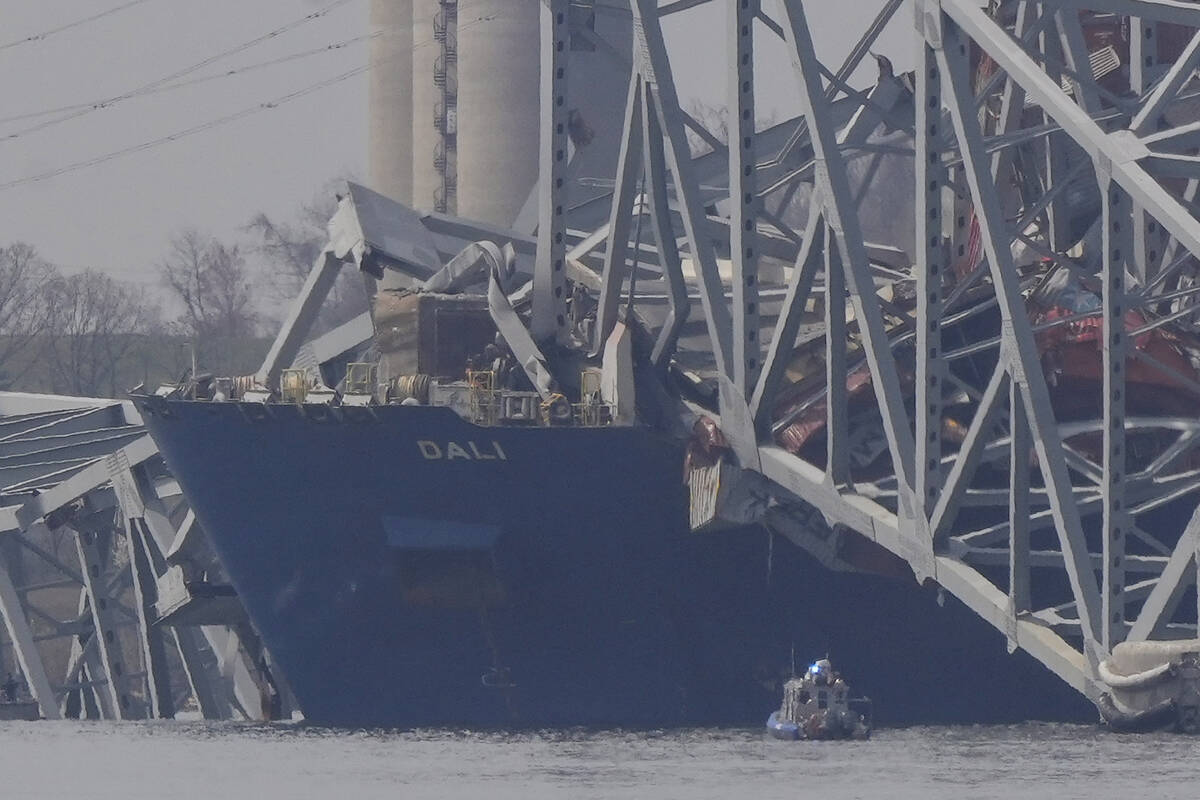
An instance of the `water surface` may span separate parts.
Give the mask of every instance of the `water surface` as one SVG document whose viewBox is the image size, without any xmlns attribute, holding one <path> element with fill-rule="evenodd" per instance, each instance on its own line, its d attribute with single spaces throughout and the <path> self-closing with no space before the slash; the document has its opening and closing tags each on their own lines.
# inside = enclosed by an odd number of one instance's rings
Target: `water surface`
<svg viewBox="0 0 1200 800">
<path fill-rule="evenodd" d="M 770 740 L 758 729 L 688 729 L 664 731 L 554 731 L 527 733 L 452 731 L 381 732 L 339 731 L 292 725 L 66 722 L 0 724 L 0 797 L 27 799 L 78 797 L 93 800 L 273 798 L 356 800 L 428 798 L 483 800 L 566 798 L 755 798 L 794 798 L 897 800 L 1012 798 L 1156 798 L 1196 798 L 1200 793 L 1200 739 L 1171 736 L 1120 736 L 1087 726 L 1041 725 L 917 728 L 878 731 L 872 741 L 851 743 L 789 743 Z"/>
</svg>

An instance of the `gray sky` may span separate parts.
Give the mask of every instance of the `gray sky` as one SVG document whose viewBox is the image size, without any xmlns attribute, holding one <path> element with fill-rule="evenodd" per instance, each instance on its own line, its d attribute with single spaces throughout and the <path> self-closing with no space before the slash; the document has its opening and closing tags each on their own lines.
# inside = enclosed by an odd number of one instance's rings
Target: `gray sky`
<svg viewBox="0 0 1200 800">
<path fill-rule="evenodd" d="M 258 210 L 286 217 L 332 176 L 365 173 L 366 77 L 359 75 L 286 104 L 186 138 L 43 181 L 0 190 L 0 245 L 19 239 L 35 245 L 49 259 L 69 270 L 92 266 L 123 280 L 158 285 L 153 265 L 172 233 L 188 225 L 229 239 Z M 0 0 L 0 119 L 112 97 L 185 68 L 332 4 L 333 0 L 146 0 L 124 11 L 32 43 L 9 47 L 4 45 L 121 5 L 119 0 Z M 52 115 L 0 123 L 0 185 L 163 137 L 267 102 L 366 64 L 367 47 L 361 43 L 339 50 L 185 88 L 130 99 L 12 139 L 5 138 L 56 117 Z M 688 35 L 695 41 L 673 51 L 681 96 L 721 102 L 724 62 L 719 30 L 726 0 L 714 0 L 712 6 L 667 19 L 668 45 Z M 189 75 L 187 79 L 211 75 L 366 35 L 368 0 L 352 0 L 325 16 Z M 883 0 L 810 0 L 806 3 L 820 54 L 834 69 Z M 778 85 L 759 86 L 758 103 L 763 112 L 785 117 L 794 103 L 794 86 L 781 45 L 769 35 L 759 36 L 760 61 L 777 68 Z M 911 64 L 910 9 L 902 8 L 877 50 L 888 53 L 902 70 Z M 874 65 L 857 82 L 870 81 Z"/>
</svg>

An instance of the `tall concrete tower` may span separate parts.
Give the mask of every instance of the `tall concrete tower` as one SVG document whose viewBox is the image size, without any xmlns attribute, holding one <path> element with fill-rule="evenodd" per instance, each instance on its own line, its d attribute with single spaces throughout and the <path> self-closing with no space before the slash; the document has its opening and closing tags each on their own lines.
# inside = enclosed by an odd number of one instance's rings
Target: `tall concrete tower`
<svg viewBox="0 0 1200 800">
<path fill-rule="evenodd" d="M 537 180 L 539 137 L 539 0 L 460 0 L 458 39 L 458 215 L 499 226 L 511 226 Z"/>
<path fill-rule="evenodd" d="M 372 189 L 406 204 L 412 203 L 413 185 L 413 0 L 370 0 L 370 31 L 382 34 L 371 40 L 369 57 L 371 65 L 369 73 L 368 182 Z"/>
<path fill-rule="evenodd" d="M 384 34 L 372 40 L 370 84 L 369 183 L 375 190 L 422 211 L 442 211 L 499 227 L 512 227 L 538 182 L 540 0 L 371 0 L 371 28 Z M 572 7 L 578 23 L 609 43 L 595 48 L 584 35 L 572 42 L 570 98 L 575 149 L 570 176 L 612 175 L 620 139 L 628 71 L 621 55 L 629 52 L 631 21 L 627 0 L 583 0 Z M 572 202 L 581 202 L 606 189 L 572 186 Z M 526 231 L 537 220 L 522 220 Z"/>
</svg>

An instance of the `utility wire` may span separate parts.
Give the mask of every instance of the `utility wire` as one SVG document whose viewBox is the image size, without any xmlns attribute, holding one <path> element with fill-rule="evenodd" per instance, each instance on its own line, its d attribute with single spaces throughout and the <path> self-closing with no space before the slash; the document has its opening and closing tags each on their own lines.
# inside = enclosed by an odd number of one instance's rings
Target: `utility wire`
<svg viewBox="0 0 1200 800">
<path fill-rule="evenodd" d="M 102 110 L 122 101 L 147 93 L 192 74 L 216 62 L 235 55 L 304 25 L 324 17 L 334 10 L 354 0 L 336 0 L 323 8 L 266 33 L 179 70 L 118 95 L 106 98 L 85 108 L 81 108 L 46 121 L 0 137 L 0 141 L 14 140 L 79 117 Z"/>
<path fill-rule="evenodd" d="M 356 44 L 379 37 L 384 32 L 376 32 L 288 55 L 251 64 L 221 72 L 167 84 L 133 94 L 130 97 L 141 97 L 166 93 L 188 87 L 258 71 L 274 66 L 345 49 Z M 0 118 L 0 124 L 15 122 L 100 106 L 107 101 L 102 99 L 93 101 L 78 103 L 37 111 L 17 114 Z"/>
<path fill-rule="evenodd" d="M 436 41 L 431 39 L 407 47 L 395 56 L 363 65 L 273 99 L 174 133 L 105 154 L 25 177 L 0 183 L 0 192 L 26 185 L 45 181 L 59 176 L 102 164 L 115 159 L 152 149 L 202 133 L 266 111 L 272 110 L 292 101 L 335 85 L 408 54 L 418 47 Z M 478 18 L 458 27 L 460 31 L 497 18 L 498 14 Z"/>
<path fill-rule="evenodd" d="M 8 42 L 0 45 L 0 52 L 23 45 L 42 41 L 55 35 L 96 21 L 150 1 L 151 0 L 130 0 L 117 6 L 81 19 L 26 37 Z"/>
</svg>

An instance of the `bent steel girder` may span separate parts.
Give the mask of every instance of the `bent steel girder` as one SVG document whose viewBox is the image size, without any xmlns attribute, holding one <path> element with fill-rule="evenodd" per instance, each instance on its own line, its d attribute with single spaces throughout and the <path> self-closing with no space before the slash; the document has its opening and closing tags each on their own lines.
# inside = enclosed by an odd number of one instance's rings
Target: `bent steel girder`
<svg viewBox="0 0 1200 800">
<path fill-rule="evenodd" d="M 164 637 L 172 638 L 188 682 L 207 719 L 230 717 L 222 679 L 210 662 L 216 646 L 200 641 L 220 628 L 181 628 L 162 623 L 156 603 L 176 530 L 171 518 L 189 513 L 177 486 L 163 471 L 156 448 L 132 402 L 0 392 L 0 461 L 21 470 L 23 480 L 9 483 L 0 493 L 0 660 L 24 678 L 43 718 L 55 719 L 85 711 L 92 717 L 119 719 L 172 716 L 173 707 Z M 195 529 L 188 549 L 196 570 L 215 573 L 218 565 Z M 237 675 L 232 688 L 237 696 L 259 703 L 260 690 Z M 12 662 L 2 651 L 12 647 Z"/>
<path fill-rule="evenodd" d="M 897 77 L 885 61 L 875 90 L 850 89 L 847 78 L 900 4 L 890 1 L 836 72 L 816 58 L 802 0 L 782 0 L 774 17 L 755 0 L 724 0 L 728 64 L 726 144 L 679 108 L 661 16 L 688 13 L 698 3 L 635 1 L 634 63 L 621 156 L 605 227 L 579 231 L 574 258 L 605 244 L 593 352 L 615 324 L 627 285 L 630 312 L 652 322 L 653 360 L 690 383 L 698 410 L 742 427 L 751 418 L 758 437 L 757 458 L 737 448 L 741 466 L 763 473 L 780 504 L 805 503 L 905 560 L 920 581 L 932 580 L 1093 700 L 1101 690 L 1097 666 L 1121 640 L 1194 635 L 1196 614 L 1180 602 L 1196 579 L 1197 523 L 1185 524 L 1200 495 L 1200 423 L 1166 395 L 1200 402 L 1200 330 L 1193 332 L 1200 293 L 1200 223 L 1197 219 L 1200 131 L 1200 6 L 1168 0 L 1028 0 L 993 3 L 989 12 L 971 0 L 916 2 L 914 75 Z M 754 126 L 756 37 L 765 33 L 784 39 L 802 94 L 802 116 L 767 132 Z M 1136 43 L 1137 68 L 1112 71 L 1094 10 L 1118 15 L 1111 28 L 1158 32 L 1161 23 L 1188 26 L 1175 51 Z M 874 179 L 881 158 L 912 159 L 911 166 Z M 879 223 L 886 213 L 906 217 L 904 235 Z M 684 129 L 695 130 L 703 153 L 692 156 Z M 804 544 L 803 526 L 790 525 L 788 539 Z M 687 317 L 696 300 L 704 309 L 702 320 Z M 812 551 L 834 559 L 813 534 Z M 629 280 L 635 266 L 653 278 Z"/>
</svg>

